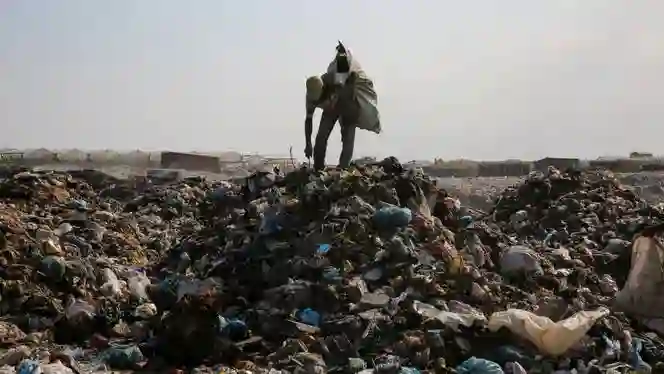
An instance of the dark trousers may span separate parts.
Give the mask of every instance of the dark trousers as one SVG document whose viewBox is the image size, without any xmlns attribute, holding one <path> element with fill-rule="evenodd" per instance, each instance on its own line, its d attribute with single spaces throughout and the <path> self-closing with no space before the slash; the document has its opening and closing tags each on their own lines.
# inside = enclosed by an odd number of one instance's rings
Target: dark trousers
<svg viewBox="0 0 664 374">
<path fill-rule="evenodd" d="M 323 112 L 320 123 L 315 142 L 313 154 L 314 160 L 314 166 L 316 170 L 324 169 L 326 152 L 329 138 L 336 122 L 340 121 L 342 148 L 339 160 L 339 167 L 344 168 L 348 167 L 352 159 L 354 147 L 356 128 L 355 122 L 348 116 L 344 116 L 335 110 L 328 110 Z"/>
</svg>

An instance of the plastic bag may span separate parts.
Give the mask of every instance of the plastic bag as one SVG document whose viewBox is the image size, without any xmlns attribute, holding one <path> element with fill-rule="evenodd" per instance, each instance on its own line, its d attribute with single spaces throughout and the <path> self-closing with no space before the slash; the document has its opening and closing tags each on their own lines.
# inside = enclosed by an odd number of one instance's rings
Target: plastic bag
<svg viewBox="0 0 664 374">
<path fill-rule="evenodd" d="M 485 359 L 477 358 L 473 356 L 468 359 L 456 367 L 457 373 L 462 374 L 504 374 L 502 368 L 496 363 Z"/>
<path fill-rule="evenodd" d="M 117 295 L 121 293 L 121 285 L 119 280 L 114 272 L 110 268 L 106 268 L 102 270 L 102 278 L 104 282 L 100 288 L 100 291 L 106 296 L 113 296 Z"/>
<path fill-rule="evenodd" d="M 144 319 L 148 319 L 156 315 L 157 313 L 157 308 L 155 304 L 151 303 L 147 303 L 140 305 L 136 308 L 134 312 L 134 316 Z"/>
<path fill-rule="evenodd" d="M 100 225 L 92 221 L 88 223 L 88 228 L 92 230 L 94 239 L 99 242 L 101 242 L 102 241 L 107 230 L 107 229 Z"/>
<path fill-rule="evenodd" d="M 281 229 L 281 216 L 278 207 L 270 206 L 264 213 L 261 219 L 259 228 L 259 232 L 263 235 L 270 235 L 279 232 Z"/>
<path fill-rule="evenodd" d="M 56 361 L 56 362 L 41 365 L 41 368 L 42 374 L 74 374 L 73 370 L 66 366 L 62 363 L 60 361 Z"/>
<path fill-rule="evenodd" d="M 515 374 L 527 374 L 527 372 L 519 362 L 508 362 L 505 366 L 506 370 L 507 368 L 508 373 Z"/>
<path fill-rule="evenodd" d="M 659 319 L 664 318 L 664 295 L 661 291 L 664 280 L 664 271 L 662 262 L 664 258 L 664 247 L 656 238 L 640 236 L 635 240 L 632 248 L 631 269 L 625 286 L 616 296 L 615 304 L 617 308 L 638 317 L 647 317 Z"/>
<path fill-rule="evenodd" d="M 55 280 L 59 280 L 63 278 L 66 272 L 66 265 L 65 261 L 62 257 L 56 256 L 46 256 L 41 260 L 40 268 L 41 272 L 51 279 Z"/>
<path fill-rule="evenodd" d="M 413 305 L 415 312 L 426 318 L 433 318 L 437 319 L 447 326 L 457 331 L 460 325 L 468 327 L 472 326 L 477 321 L 486 322 L 486 317 L 479 311 L 463 303 L 456 301 L 452 301 L 449 303 L 451 311 L 442 311 L 429 304 L 424 303 L 414 300 Z"/>
<path fill-rule="evenodd" d="M 151 284 L 150 280 L 144 273 L 140 272 L 135 272 L 129 276 L 128 281 L 127 280 L 129 290 L 132 296 L 133 297 L 140 300 L 144 300 L 148 299 L 147 291 L 146 290 L 147 286 Z"/>
<path fill-rule="evenodd" d="M 90 317 L 93 317 L 95 314 L 95 308 L 84 300 L 76 299 L 72 299 L 67 306 L 65 310 L 65 315 L 67 319 L 70 319 L 78 316 L 82 314 L 86 314 Z"/>
<path fill-rule="evenodd" d="M 503 327 L 507 328 L 513 333 L 532 342 L 544 353 L 556 356 L 564 353 L 581 339 L 598 319 L 610 314 L 606 307 L 591 311 L 581 311 L 566 319 L 555 323 L 547 317 L 539 316 L 527 311 L 519 309 L 510 309 L 492 314 L 489 320 L 488 327 L 491 331 L 496 331 Z"/>
<path fill-rule="evenodd" d="M 649 364 L 645 362 L 641 356 L 641 352 L 643 348 L 643 343 L 641 339 L 636 338 L 632 340 L 632 344 L 628 352 L 629 358 L 629 365 L 636 369 L 637 373 L 641 373 L 648 374 L 652 372 L 652 368 Z"/>
<path fill-rule="evenodd" d="M 501 274 L 506 275 L 525 272 L 526 273 L 543 272 L 540 263 L 540 256 L 532 249 L 522 246 L 511 246 L 502 256 L 500 262 Z"/>
<path fill-rule="evenodd" d="M 321 316 L 317 311 L 313 310 L 310 308 L 306 308 L 300 311 L 299 310 L 298 316 L 300 320 L 304 323 L 314 326 L 318 326 L 320 324 L 321 320 Z"/>
<path fill-rule="evenodd" d="M 120 369 L 131 368 L 145 359 L 143 354 L 138 346 L 132 345 L 127 346 L 117 346 L 109 348 L 108 350 L 104 352 L 104 359 L 111 367 Z"/>
<path fill-rule="evenodd" d="M 0 367 L 0 374 L 16 374 L 16 371 L 14 367 L 7 365 L 2 365 L 4 366 Z"/>
<path fill-rule="evenodd" d="M 24 360 L 19 364 L 18 369 L 18 374 L 74 374 L 73 370 L 66 366 L 62 362 L 58 361 L 52 363 L 44 364 L 40 364 L 39 362 L 31 360 Z"/>
<path fill-rule="evenodd" d="M 609 239 L 604 249 L 605 252 L 619 255 L 623 253 L 627 250 L 629 250 L 630 244 L 628 241 L 615 238 L 611 238 L 613 239 Z"/>
<path fill-rule="evenodd" d="M 25 359 L 27 360 L 24 360 L 18 365 L 17 369 L 17 373 L 20 374 L 42 374 L 42 371 L 39 362 L 33 360 Z"/>
<path fill-rule="evenodd" d="M 390 229 L 398 227 L 403 227 L 408 225 L 412 219 L 412 213 L 410 209 L 393 206 L 387 206 L 377 210 L 373 216 L 374 225 L 381 229 Z"/>
</svg>

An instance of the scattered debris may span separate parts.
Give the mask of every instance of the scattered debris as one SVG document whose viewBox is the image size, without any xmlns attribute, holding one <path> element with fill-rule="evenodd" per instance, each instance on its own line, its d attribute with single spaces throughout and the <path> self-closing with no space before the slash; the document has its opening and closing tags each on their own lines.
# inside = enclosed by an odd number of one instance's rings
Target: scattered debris
<svg viewBox="0 0 664 374">
<path fill-rule="evenodd" d="M 0 372 L 34 373 L 107 372 L 114 369 L 159 372 L 196 367 L 197 372 L 331 373 L 336 372 L 385 373 L 451 372 L 476 373 L 539 373 L 629 369 L 640 372 L 664 368 L 663 311 L 660 305 L 663 254 L 657 238 L 664 214 L 660 206 L 647 204 L 608 173 L 563 173 L 550 167 L 547 173 L 532 173 L 523 183 L 499 193 L 491 209 L 484 212 L 463 205 L 420 171 L 405 170 L 394 157 L 376 163 L 317 173 L 305 168 L 283 175 L 277 171 L 256 173 L 239 183 L 217 182 L 195 177 L 137 183 L 89 170 L 73 173 L 25 170 L 6 171 L 0 183 L 0 306 L 3 316 L 0 322 Z"/>
</svg>

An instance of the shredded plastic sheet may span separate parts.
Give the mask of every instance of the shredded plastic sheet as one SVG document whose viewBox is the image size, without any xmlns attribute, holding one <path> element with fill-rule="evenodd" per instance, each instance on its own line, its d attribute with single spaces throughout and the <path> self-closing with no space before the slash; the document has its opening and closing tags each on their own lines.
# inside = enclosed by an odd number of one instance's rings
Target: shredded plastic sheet
<svg viewBox="0 0 664 374">
<path fill-rule="evenodd" d="M 449 307 L 452 311 L 442 311 L 429 304 L 417 301 L 414 301 L 413 306 L 415 312 L 427 318 L 437 319 L 454 330 L 458 330 L 459 326 L 471 327 L 476 322 L 486 322 L 486 317 L 478 310 L 464 303 L 453 300 L 449 302 Z"/>
</svg>

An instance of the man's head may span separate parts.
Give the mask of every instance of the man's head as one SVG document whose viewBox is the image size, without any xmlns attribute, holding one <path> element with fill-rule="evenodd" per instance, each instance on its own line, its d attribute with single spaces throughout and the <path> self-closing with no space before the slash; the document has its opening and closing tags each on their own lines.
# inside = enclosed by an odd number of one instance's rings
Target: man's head
<svg viewBox="0 0 664 374">
<path fill-rule="evenodd" d="M 315 102 L 319 100 L 323 92 L 324 84 L 322 78 L 319 76 L 312 76 L 307 79 L 306 84 L 306 99 L 311 102 Z"/>
</svg>

